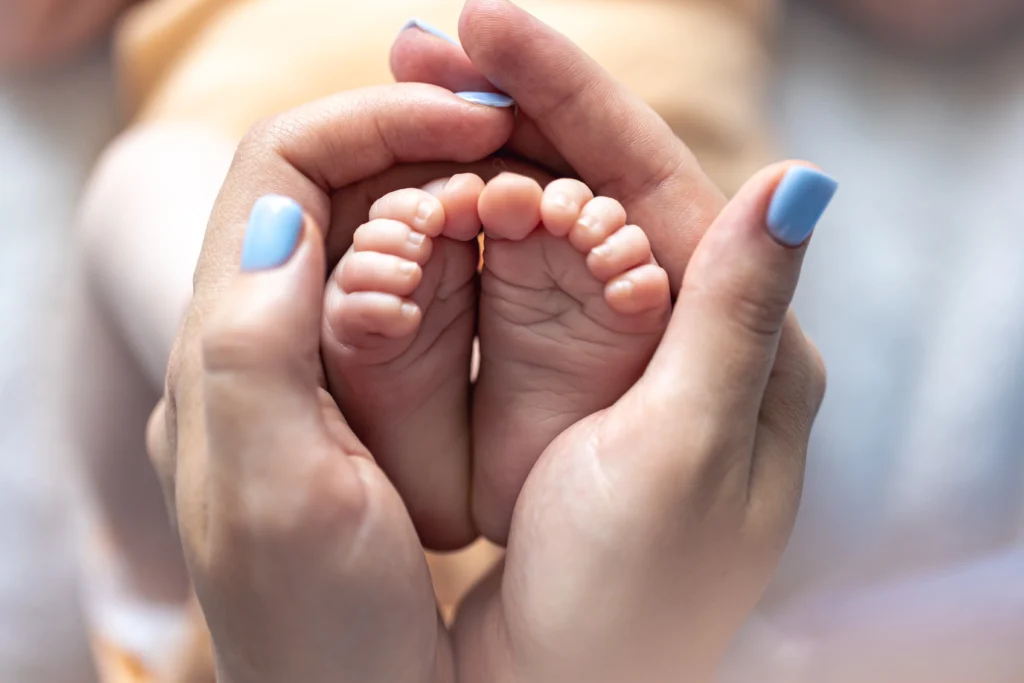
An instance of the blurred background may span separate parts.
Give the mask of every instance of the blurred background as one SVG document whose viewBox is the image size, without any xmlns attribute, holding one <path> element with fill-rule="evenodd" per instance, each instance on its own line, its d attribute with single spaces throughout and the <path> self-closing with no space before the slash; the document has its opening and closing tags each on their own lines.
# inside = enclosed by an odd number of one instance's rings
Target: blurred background
<svg viewBox="0 0 1024 683">
<path fill-rule="evenodd" d="M 795 308 L 829 365 L 829 392 L 814 435 L 802 509 L 790 548 L 762 607 L 738 640 L 722 678 L 739 681 L 1024 681 L 1024 326 L 1024 0 L 620 0 L 537 0 L 525 4 L 575 39 L 667 118 L 729 192 L 757 166 L 778 156 L 810 159 L 841 180 L 841 192 L 814 239 Z M 152 478 L 108 474 L 109 467 L 142 468 L 144 416 L 150 409 L 209 206 L 235 141 L 251 120 L 333 89 L 386 80 L 386 50 L 403 18 L 414 13 L 453 30 L 459 2 L 326 3 L 225 0 L 0 0 L 0 230 L 0 681 L 15 683 L 204 680 L 202 650 L 188 666 L 177 660 L 195 644 L 176 562 L 160 559 L 173 539 L 166 528 L 140 528 L 163 508 Z M 340 43 L 321 13 L 384 28 L 350 44 L 344 77 L 333 80 L 295 69 L 306 58 L 325 64 L 323 51 L 267 54 L 245 36 L 282 17 L 329 26 L 324 40 Z M 650 16 L 669 28 L 664 41 L 606 40 L 619 12 L 637 21 Z M 167 311 L 139 311 L 134 291 L 168 291 Z M 274 77 L 315 81 L 307 89 L 275 86 Z M 671 63 L 655 83 L 652 62 Z M 137 517 L 134 530 L 118 530 L 124 516 Z M 118 259 L 94 256 L 100 248 L 119 252 Z"/>
</svg>

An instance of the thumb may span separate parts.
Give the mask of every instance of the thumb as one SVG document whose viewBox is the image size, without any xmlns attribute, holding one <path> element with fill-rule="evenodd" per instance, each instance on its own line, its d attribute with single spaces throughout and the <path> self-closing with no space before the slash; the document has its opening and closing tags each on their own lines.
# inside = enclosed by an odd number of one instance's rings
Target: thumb
<svg viewBox="0 0 1024 683">
<path fill-rule="evenodd" d="M 206 430 L 209 436 L 209 475 L 216 480 L 219 471 L 234 479 L 248 472 L 259 472 L 261 477 L 283 477 L 295 463 L 289 456 L 328 443 L 317 391 L 320 376 L 319 325 L 326 269 L 323 240 L 319 229 L 294 200 L 272 194 L 258 199 L 253 206 L 240 254 L 240 269 L 203 327 L 202 348 Z"/>
<path fill-rule="evenodd" d="M 755 425 L 775 359 L 781 333 L 795 291 L 808 239 L 838 187 L 835 180 L 814 168 L 791 162 L 770 166 L 751 179 L 721 213 L 698 246 L 686 272 L 671 323 L 642 383 L 655 382 L 662 409 L 668 411 L 662 424 L 689 432 L 678 437 L 692 439 L 695 433 L 706 434 L 710 431 L 734 445 L 737 437 L 749 439 L 752 453 Z M 692 416 L 702 424 L 681 425 L 680 415 Z M 750 425 L 750 429 L 720 429 L 724 425 Z"/>
</svg>

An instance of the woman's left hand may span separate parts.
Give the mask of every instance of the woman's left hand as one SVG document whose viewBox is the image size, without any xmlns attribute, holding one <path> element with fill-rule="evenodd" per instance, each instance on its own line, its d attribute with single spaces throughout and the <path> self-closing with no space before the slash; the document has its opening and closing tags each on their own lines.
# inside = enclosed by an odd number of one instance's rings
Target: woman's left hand
<svg viewBox="0 0 1024 683">
<path fill-rule="evenodd" d="M 213 639 L 219 681 L 233 683 L 327 682 L 448 683 L 453 675 L 447 631 L 439 621 L 423 550 L 402 499 L 351 431 L 324 387 L 319 335 L 328 255 L 345 253 L 357 223 L 359 200 L 436 177 L 452 167 L 401 164 L 434 161 L 470 162 L 488 156 L 505 142 L 513 126 L 510 113 L 475 106 L 432 86 L 394 85 L 342 94 L 289 113 L 256 127 L 241 145 L 213 211 L 195 278 L 195 294 L 171 358 L 165 396 L 150 422 L 148 445 L 181 537 L 189 570 Z M 341 188 L 360 188 L 360 197 L 340 193 Z"/>
</svg>

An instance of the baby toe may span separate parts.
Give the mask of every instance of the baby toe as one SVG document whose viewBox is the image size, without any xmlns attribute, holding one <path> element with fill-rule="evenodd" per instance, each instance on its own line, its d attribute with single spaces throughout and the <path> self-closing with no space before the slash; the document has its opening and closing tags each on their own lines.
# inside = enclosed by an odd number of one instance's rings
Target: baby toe
<svg viewBox="0 0 1024 683">
<path fill-rule="evenodd" d="M 580 216 L 582 208 L 595 198 L 590 188 L 580 181 L 574 179 L 564 178 L 553 181 L 545 188 L 541 204 L 541 220 L 548 231 L 555 236 L 562 237 L 568 235 Z"/>
<path fill-rule="evenodd" d="M 534 231 L 541 221 L 540 206 L 544 191 L 535 180 L 514 173 L 503 173 L 490 181 L 481 193 L 478 205 L 479 216 L 487 236 L 494 238 L 521 241 Z"/>
<path fill-rule="evenodd" d="M 671 296 L 667 272 L 657 264 L 650 263 L 630 270 L 614 278 L 607 283 L 605 290 L 605 298 L 610 308 L 623 315 L 631 315 L 661 309 L 667 312 L 671 306 Z"/>
<path fill-rule="evenodd" d="M 478 210 L 479 200 L 486 185 L 478 175 L 466 173 L 452 176 L 440 192 L 439 196 L 445 212 L 444 236 L 461 241 L 473 240 L 480 232 L 481 222 Z"/>
<path fill-rule="evenodd" d="M 587 256 L 587 265 L 592 275 L 599 280 L 604 282 L 631 269 L 652 262 L 653 258 L 649 241 L 642 229 L 634 225 L 627 225 L 610 234 L 602 243 L 594 247 Z"/>
<path fill-rule="evenodd" d="M 371 348 L 380 343 L 381 338 L 396 339 L 408 336 L 416 332 L 422 318 L 422 312 L 416 304 L 401 297 L 380 292 L 356 292 L 343 294 L 333 302 L 332 309 L 327 317 L 327 322 L 335 338 L 344 345 L 356 348 Z"/>
<path fill-rule="evenodd" d="M 445 211 L 440 199 L 422 189 L 408 188 L 392 192 L 377 200 L 370 209 L 369 220 L 388 219 L 404 223 L 414 230 L 431 237 L 436 237 L 441 234 L 445 224 Z"/>
<path fill-rule="evenodd" d="M 433 242 L 430 237 L 411 228 L 406 224 L 395 220 L 385 219 L 377 219 L 360 226 L 353 235 L 353 249 L 355 253 L 372 252 L 387 254 L 423 265 L 427 263 L 432 253 Z"/>
<path fill-rule="evenodd" d="M 374 252 L 357 252 L 349 255 L 343 262 L 338 271 L 338 284 L 343 292 L 348 293 L 375 291 L 400 296 L 409 296 L 416 290 L 422 278 L 422 268 L 415 262 L 391 255 Z"/>
<path fill-rule="evenodd" d="M 611 235 L 622 228 L 626 222 L 626 212 L 623 206 L 616 200 L 606 197 L 597 197 L 587 203 L 582 209 L 578 218 L 568 233 L 570 243 L 580 252 L 586 254 L 606 240 Z"/>
</svg>

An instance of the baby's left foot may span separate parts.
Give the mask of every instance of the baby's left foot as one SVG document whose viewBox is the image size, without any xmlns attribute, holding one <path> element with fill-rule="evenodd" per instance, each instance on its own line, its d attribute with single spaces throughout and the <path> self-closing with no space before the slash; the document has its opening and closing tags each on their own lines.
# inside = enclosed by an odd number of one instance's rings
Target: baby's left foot
<svg viewBox="0 0 1024 683">
<path fill-rule="evenodd" d="M 611 198 L 596 198 L 581 182 L 566 179 L 554 181 L 543 191 L 534 180 L 505 173 L 489 183 L 480 198 L 479 212 L 486 236 L 479 308 L 480 374 L 474 392 L 473 432 L 474 468 L 473 506 L 478 527 L 485 536 L 502 544 L 506 539 L 515 502 L 534 463 L 558 435 L 581 419 L 613 404 L 640 378 L 663 335 L 671 309 L 668 275 L 654 260 L 647 237 L 639 226 L 627 225 L 625 209 Z"/>
</svg>

